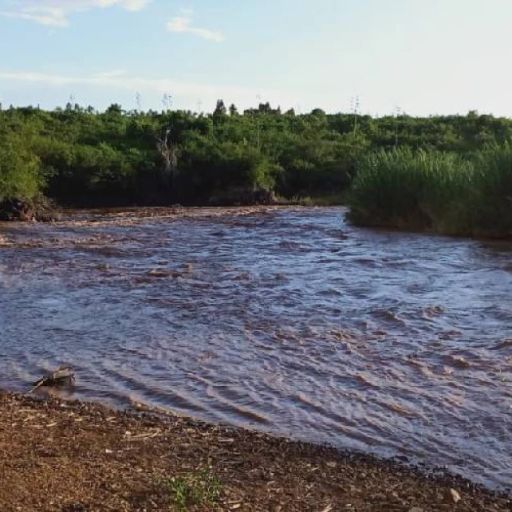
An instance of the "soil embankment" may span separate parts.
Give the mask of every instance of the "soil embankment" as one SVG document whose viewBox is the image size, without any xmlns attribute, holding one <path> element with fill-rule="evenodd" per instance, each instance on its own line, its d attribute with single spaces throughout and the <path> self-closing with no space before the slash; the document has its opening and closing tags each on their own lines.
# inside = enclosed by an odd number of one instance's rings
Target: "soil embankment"
<svg viewBox="0 0 512 512">
<path fill-rule="evenodd" d="M 16 199 L 6 199 L 0 201 L 0 221 L 14 221 L 31 222 L 35 221 L 46 222 L 51 222 L 59 220 L 60 216 L 54 203 L 46 198 L 42 197 L 33 201 L 28 201 Z"/>
<path fill-rule="evenodd" d="M 0 399 L 0 508 L 3 512 L 20 511 L 151 511 L 178 510 L 300 511 L 395 511 L 420 512 L 449 510 L 474 512 L 511 511 L 511 501 L 457 478 L 427 476 L 396 464 L 361 455 L 348 454 L 322 447 L 293 442 L 239 429 L 209 425 L 191 420 L 145 412 L 116 412 L 99 405 L 53 400 L 39 401 L 24 396 L 2 393 Z"/>
</svg>

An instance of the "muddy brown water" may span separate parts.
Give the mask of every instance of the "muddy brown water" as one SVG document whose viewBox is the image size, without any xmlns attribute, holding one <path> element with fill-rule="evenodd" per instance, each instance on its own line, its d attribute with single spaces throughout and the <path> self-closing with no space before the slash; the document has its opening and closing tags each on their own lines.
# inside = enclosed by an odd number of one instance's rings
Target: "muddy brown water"
<svg viewBox="0 0 512 512">
<path fill-rule="evenodd" d="M 70 212 L 68 220 L 51 225 L 0 224 L 0 387 L 23 391 L 44 371 L 71 362 L 77 373 L 77 386 L 71 397 L 98 400 L 119 406 L 140 402 L 200 418 L 358 450 L 444 468 L 490 486 L 512 487 L 512 244 L 353 228 L 345 220 L 342 208 L 262 209 L 102 212 Z"/>
</svg>

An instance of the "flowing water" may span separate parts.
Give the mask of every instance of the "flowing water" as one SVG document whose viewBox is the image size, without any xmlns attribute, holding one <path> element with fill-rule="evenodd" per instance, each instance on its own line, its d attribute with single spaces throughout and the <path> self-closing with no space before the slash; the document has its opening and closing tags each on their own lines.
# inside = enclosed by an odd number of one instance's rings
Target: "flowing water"
<svg viewBox="0 0 512 512">
<path fill-rule="evenodd" d="M 151 217 L 136 211 L 124 213 L 74 213 L 68 221 L 49 225 L 13 224 L 0 225 L 0 387 L 25 391 L 41 373 L 67 361 L 75 367 L 78 381 L 72 397 L 101 400 L 120 407 L 136 401 L 208 420 L 259 429 L 298 438 L 444 467 L 489 486 L 512 486 L 512 244 L 351 228 L 341 208 L 291 209 L 189 210 L 176 214 L 155 209 Z"/>
</svg>

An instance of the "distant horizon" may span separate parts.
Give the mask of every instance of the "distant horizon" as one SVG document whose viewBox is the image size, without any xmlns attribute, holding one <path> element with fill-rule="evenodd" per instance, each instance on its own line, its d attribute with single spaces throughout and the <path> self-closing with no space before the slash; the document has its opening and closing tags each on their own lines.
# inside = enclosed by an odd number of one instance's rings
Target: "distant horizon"
<svg viewBox="0 0 512 512">
<path fill-rule="evenodd" d="M 512 2 L 506 0 L 399 0 L 305 0 L 299 3 L 289 0 L 248 0 L 241 8 L 229 0 L 0 0 L 0 102 L 7 106 L 39 105 L 48 110 L 75 102 L 102 110 L 117 102 L 129 110 L 161 110 L 164 97 L 172 97 L 172 108 L 200 112 L 212 111 L 220 98 L 242 110 L 267 101 L 285 111 L 292 108 L 299 114 L 320 108 L 328 113 L 353 112 L 357 104 L 359 113 L 381 118 L 402 111 L 413 117 L 465 115 L 471 110 L 497 117 L 512 117 L 512 72 L 507 65 L 510 47 L 509 28 L 512 24 Z"/>
<path fill-rule="evenodd" d="M 284 109 L 279 105 L 274 105 L 269 102 L 262 100 L 260 104 L 255 104 L 245 108 L 241 108 L 235 104 L 239 115 L 243 115 L 245 111 L 258 109 L 259 105 L 269 103 L 271 108 L 274 110 L 280 109 L 282 115 L 293 109 L 295 115 L 299 116 L 304 115 L 310 115 L 316 110 L 321 110 L 327 115 L 331 116 L 340 115 L 366 117 L 377 119 L 394 117 L 403 118 L 418 118 L 459 117 L 467 117 L 468 115 L 487 116 L 499 119 L 512 119 L 512 116 L 500 115 L 496 115 L 492 113 L 483 112 L 473 109 L 465 113 L 449 113 L 437 114 L 415 115 L 405 112 L 396 113 L 396 112 L 375 114 L 362 112 L 346 111 L 328 111 L 319 107 L 315 107 L 308 111 L 304 111 L 300 112 L 293 108 Z M 215 110 L 215 105 L 209 110 L 198 111 L 193 109 L 169 107 L 171 108 L 158 108 L 140 109 L 136 107 L 127 108 L 119 102 L 113 101 L 102 108 L 98 108 L 93 105 L 82 104 L 76 101 L 72 103 L 68 101 L 66 104 L 47 107 L 36 104 L 13 105 L 0 102 L 0 110 L 7 110 L 11 108 L 18 109 L 27 109 L 32 108 L 47 112 L 64 111 L 71 105 L 72 111 L 76 105 L 83 110 L 92 109 L 95 114 L 104 114 L 111 106 L 118 105 L 124 113 L 130 113 L 147 114 L 154 111 L 158 114 L 164 114 L 167 112 L 186 112 L 198 116 L 207 116 L 212 115 Z M 227 109 L 233 104 L 223 100 Z"/>
</svg>

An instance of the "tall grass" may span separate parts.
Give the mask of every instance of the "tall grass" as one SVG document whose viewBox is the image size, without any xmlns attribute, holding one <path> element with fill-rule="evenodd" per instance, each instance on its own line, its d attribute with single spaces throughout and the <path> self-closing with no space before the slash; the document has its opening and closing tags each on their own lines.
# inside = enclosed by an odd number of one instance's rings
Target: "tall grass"
<svg viewBox="0 0 512 512">
<path fill-rule="evenodd" d="M 472 209 L 473 230 L 476 235 L 486 235 L 512 237 L 512 145 L 508 144 L 500 147 L 495 146 L 487 148 L 474 156 L 474 163 L 472 197 Z"/>
<path fill-rule="evenodd" d="M 352 185 L 349 202 L 351 207 L 350 218 L 355 224 L 427 231 L 456 235 L 512 237 L 512 145 L 489 147 L 475 154 L 464 157 L 455 154 L 430 151 L 415 151 L 405 148 L 399 148 L 389 152 L 382 151 L 369 155 L 361 162 L 358 173 Z"/>
</svg>

